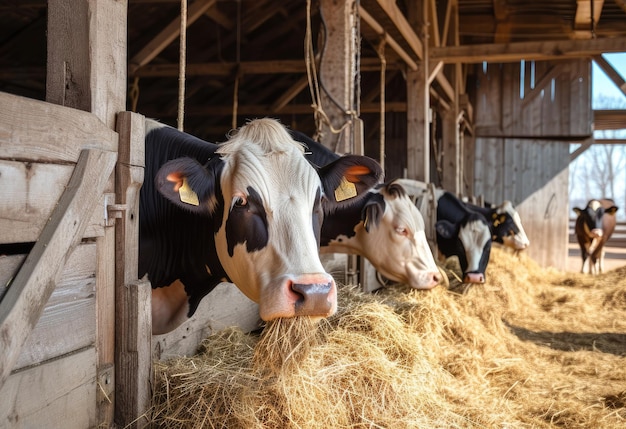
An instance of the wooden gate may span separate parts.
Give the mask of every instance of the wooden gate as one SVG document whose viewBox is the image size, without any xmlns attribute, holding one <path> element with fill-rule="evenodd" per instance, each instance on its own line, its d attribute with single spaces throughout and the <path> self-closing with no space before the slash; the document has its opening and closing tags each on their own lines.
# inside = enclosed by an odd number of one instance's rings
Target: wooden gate
<svg viewBox="0 0 626 429">
<path fill-rule="evenodd" d="M 131 134 L 129 124 L 142 118 L 127 112 L 119 114 L 118 122 L 126 132 L 118 133 L 106 126 L 93 114 L 48 103 L 0 93 L 0 195 L 0 398 L 0 427 L 86 428 L 112 423 L 115 388 L 114 356 L 115 320 L 116 240 L 110 240 L 117 219 L 118 225 L 125 226 L 126 201 L 111 192 L 121 135 L 129 141 Z M 143 179 L 143 151 L 133 156 L 127 149 L 119 153 L 125 160 L 118 168 L 118 176 L 130 178 L 133 171 L 135 179 L 116 180 L 117 188 L 136 196 Z M 132 386 L 136 386 L 138 376 L 146 387 L 149 381 L 147 375 L 130 366 Z M 143 125 L 134 139 L 143 148 Z M 145 363 L 149 374 L 149 357 Z M 124 229 L 116 235 L 124 237 Z M 149 335 L 146 347 L 149 356 Z"/>
</svg>

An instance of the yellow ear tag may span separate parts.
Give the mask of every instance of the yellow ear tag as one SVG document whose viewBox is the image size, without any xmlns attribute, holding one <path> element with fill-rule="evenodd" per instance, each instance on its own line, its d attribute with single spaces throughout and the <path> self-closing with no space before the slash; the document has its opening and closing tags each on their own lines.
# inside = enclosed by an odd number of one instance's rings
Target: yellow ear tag
<svg viewBox="0 0 626 429">
<path fill-rule="evenodd" d="M 357 194 L 356 187 L 354 183 L 350 182 L 344 177 L 343 177 L 341 182 L 334 192 L 336 201 L 339 202 L 355 197 Z"/>
<path fill-rule="evenodd" d="M 179 196 L 181 201 L 187 204 L 198 206 L 199 204 L 199 200 L 197 195 L 191 188 L 188 183 L 185 177 L 183 180 L 183 185 L 179 189 Z"/>
</svg>

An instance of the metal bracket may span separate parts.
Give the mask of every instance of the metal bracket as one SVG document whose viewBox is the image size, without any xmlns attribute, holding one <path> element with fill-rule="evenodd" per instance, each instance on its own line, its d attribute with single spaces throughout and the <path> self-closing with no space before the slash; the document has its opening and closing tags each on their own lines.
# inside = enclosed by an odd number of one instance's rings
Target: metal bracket
<svg viewBox="0 0 626 429">
<path fill-rule="evenodd" d="M 122 218 L 124 213 L 127 209 L 127 204 L 109 204 L 109 197 L 105 195 L 104 206 L 104 214 L 105 226 L 111 226 L 115 223 L 111 220 L 117 218 Z"/>
</svg>

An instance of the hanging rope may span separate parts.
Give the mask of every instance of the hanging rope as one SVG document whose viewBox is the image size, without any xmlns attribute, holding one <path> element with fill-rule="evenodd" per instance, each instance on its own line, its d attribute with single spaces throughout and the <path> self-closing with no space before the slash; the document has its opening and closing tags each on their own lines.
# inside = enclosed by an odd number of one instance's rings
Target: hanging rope
<svg viewBox="0 0 626 429">
<path fill-rule="evenodd" d="M 236 56 L 237 68 L 234 85 L 233 96 L 233 102 L 232 121 L 231 125 L 232 129 L 236 129 L 237 127 L 238 100 L 239 84 L 241 75 L 240 60 L 241 34 L 241 1 L 237 0 L 237 29 L 236 36 L 237 40 L 236 47 Z"/>
<path fill-rule="evenodd" d="M 179 131 L 183 131 L 184 113 L 185 89 L 186 59 L 186 40 L 187 18 L 187 0 L 181 0 L 180 38 L 179 65 L 179 83 L 178 106 L 178 113 L 177 122 Z"/>
<path fill-rule="evenodd" d="M 384 36 L 383 36 L 377 48 L 377 52 L 381 63 L 380 80 L 380 155 L 380 164 L 384 174 L 385 156 L 385 116 L 386 112 L 385 97 L 386 75 L 386 63 L 385 50 L 386 42 Z"/>
</svg>

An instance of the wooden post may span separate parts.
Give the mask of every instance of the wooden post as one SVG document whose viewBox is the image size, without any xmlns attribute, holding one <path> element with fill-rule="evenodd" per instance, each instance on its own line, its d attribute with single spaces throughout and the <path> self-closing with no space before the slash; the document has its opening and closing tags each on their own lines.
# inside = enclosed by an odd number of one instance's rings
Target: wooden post
<svg viewBox="0 0 626 429">
<path fill-rule="evenodd" d="M 320 79 L 326 91 L 322 91 L 322 107 L 334 129 L 339 130 L 352 119 L 357 117 L 358 111 L 355 86 L 357 43 L 360 39 L 357 33 L 358 16 L 357 11 L 357 2 L 353 0 L 342 1 L 326 0 L 320 0 L 320 11 L 326 23 L 326 45 L 320 68 Z M 350 152 L 354 153 L 355 145 L 354 139 L 355 131 L 354 124 L 347 126 L 338 134 L 333 133 L 328 125 L 324 123 L 320 141 L 326 146 L 338 153 L 343 154 Z"/>
<path fill-rule="evenodd" d="M 91 0 L 85 1 L 63 0 L 48 0 L 46 101 L 94 113 L 109 129 L 115 129 L 117 112 L 125 110 L 127 77 L 127 0 Z M 98 263 L 96 277 L 97 287 L 96 304 L 98 375 L 98 421 L 100 425 L 112 423 L 114 406 L 115 310 L 113 303 L 115 295 L 113 257 L 115 249 L 115 233 L 112 220 L 106 225 L 103 236 L 97 238 L 97 249 Z M 114 176 L 111 175 L 104 193 L 114 195 Z M 114 204 L 113 200 L 106 203 Z"/>
<path fill-rule="evenodd" d="M 144 176 L 145 157 L 144 146 L 144 116 L 130 112 L 123 112 L 118 115 L 118 125 L 117 130 L 120 136 L 119 159 L 116 171 L 116 196 L 122 213 L 116 224 L 116 292 L 115 296 L 116 306 L 116 393 L 115 422 L 125 427 L 143 427 L 146 422 L 138 420 L 150 407 L 151 343 L 151 289 L 148 281 L 137 280 L 138 260 L 139 210 L 139 195 Z"/>
<path fill-rule="evenodd" d="M 407 86 L 407 178 L 426 182 L 430 182 L 430 107 L 429 58 L 428 40 L 423 40 L 423 57 L 416 70 L 407 70 L 406 78 Z M 414 26 L 422 25 L 422 39 L 428 34 L 428 29 L 424 22 L 427 15 L 426 10 L 428 2 L 423 2 L 423 9 L 418 8 L 417 4 L 409 8 L 408 13 L 410 21 Z"/>
</svg>

